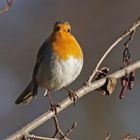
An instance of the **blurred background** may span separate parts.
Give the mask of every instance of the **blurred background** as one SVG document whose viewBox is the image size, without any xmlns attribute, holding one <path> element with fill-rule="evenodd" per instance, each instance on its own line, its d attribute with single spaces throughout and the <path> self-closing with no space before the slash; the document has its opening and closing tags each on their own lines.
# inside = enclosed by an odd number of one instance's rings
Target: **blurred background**
<svg viewBox="0 0 140 140">
<path fill-rule="evenodd" d="M 15 0 L 13 6 L 10 11 L 0 16 L 0 139 L 4 139 L 4 138 L 20 129 L 25 125 L 49 109 L 48 99 L 43 97 L 44 90 L 40 89 L 38 98 L 28 105 L 20 105 L 18 106 L 14 104 L 15 100 L 24 89 L 31 79 L 32 72 L 35 62 L 37 52 L 39 48 L 52 31 L 53 24 L 58 20 L 69 21 L 72 26 L 72 32 L 79 42 L 83 50 L 85 59 L 83 69 L 78 79 L 68 87 L 74 90 L 80 88 L 83 83 L 88 77 L 104 52 L 140 15 L 140 0 L 93 0 L 88 0 L 84 1 L 80 0 L 73 1 L 67 0 Z M 103 140 L 107 132 L 110 132 L 112 140 L 117 140 L 129 133 L 137 136 L 140 135 L 140 108 L 139 110 L 140 102 L 140 71 L 137 71 L 135 88 L 127 94 L 124 100 L 119 100 L 118 96 L 121 89 L 119 80 L 116 89 L 113 95 L 107 97 L 103 96 L 98 92 L 94 91 L 79 100 L 78 101 L 75 107 L 71 106 L 59 114 L 59 118 L 61 126 L 65 132 L 70 128 L 74 121 L 78 121 L 78 126 L 69 136 L 74 140 Z M 117 46 L 105 60 L 102 66 L 109 66 L 111 71 L 110 73 L 120 69 L 122 61 L 123 43 L 122 43 Z M 133 61 L 140 59 L 140 29 L 138 29 L 135 34 L 134 39 L 130 44 L 130 49 Z M 54 131 L 54 125 L 52 119 L 34 131 L 33 134 L 44 136 L 51 136 Z M 54 93 L 53 94 L 54 101 L 58 102 L 65 98 L 67 94 L 63 89 Z M 1 8 L 4 5 L 5 1 L 1 0 L 0 4 Z"/>
</svg>

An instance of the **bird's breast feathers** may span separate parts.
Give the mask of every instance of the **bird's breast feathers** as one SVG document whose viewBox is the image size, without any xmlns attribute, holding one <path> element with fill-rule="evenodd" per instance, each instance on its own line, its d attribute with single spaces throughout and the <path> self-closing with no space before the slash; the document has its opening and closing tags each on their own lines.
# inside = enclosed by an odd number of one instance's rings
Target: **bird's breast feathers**
<svg viewBox="0 0 140 140">
<path fill-rule="evenodd" d="M 74 37 L 75 36 L 73 36 L 70 34 L 63 35 L 59 34 L 55 34 L 57 35 L 53 35 L 55 36 L 51 38 L 54 38 L 54 40 L 52 40 L 52 44 L 51 45 L 53 52 L 57 54 L 59 58 L 63 60 L 67 60 L 69 57 L 73 57 L 77 59 L 81 59 L 83 58 L 83 54 L 81 49 L 78 43 Z"/>
</svg>

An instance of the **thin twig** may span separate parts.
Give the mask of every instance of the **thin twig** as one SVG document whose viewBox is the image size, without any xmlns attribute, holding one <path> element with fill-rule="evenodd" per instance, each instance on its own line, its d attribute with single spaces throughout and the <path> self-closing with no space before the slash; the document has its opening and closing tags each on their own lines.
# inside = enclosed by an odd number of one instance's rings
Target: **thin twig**
<svg viewBox="0 0 140 140">
<path fill-rule="evenodd" d="M 105 140 L 110 140 L 110 135 L 111 137 L 110 133 L 107 133 L 107 137 L 106 135 Z"/>
<path fill-rule="evenodd" d="M 4 140 L 15 140 L 20 139 L 25 135 L 23 134 L 29 133 L 53 117 L 54 117 L 55 113 L 54 111 L 48 110 L 48 111 L 36 119 L 32 121 L 32 122 L 28 124 L 20 130 L 15 133 L 14 134 L 10 136 L 6 139 Z M 85 95 L 92 91 L 93 91 L 99 88 L 105 83 L 106 79 L 107 78 L 103 78 L 99 80 L 94 82 L 89 85 L 85 85 L 81 87 L 81 88 L 74 92 L 78 95 L 79 99 L 80 98 Z M 127 73 L 129 73 L 135 70 L 140 68 L 140 60 L 136 62 L 110 75 L 108 76 L 111 77 L 120 78 L 126 74 Z M 62 107 L 60 108 L 58 108 L 57 113 L 59 113 L 67 107 L 69 106 L 74 102 L 70 100 L 68 96 L 67 98 L 66 98 L 58 104 Z"/>
<path fill-rule="evenodd" d="M 77 122 L 74 122 L 74 123 L 70 129 L 64 134 L 62 130 L 60 128 L 57 115 L 56 115 L 53 117 L 56 130 L 52 138 L 55 138 L 57 134 L 61 134 L 60 135 L 61 140 L 62 138 L 65 139 L 69 139 L 67 137 L 74 129 L 77 125 Z"/>
<path fill-rule="evenodd" d="M 59 138 L 52 138 L 44 137 L 33 135 L 28 134 L 27 136 L 26 134 L 25 140 L 71 140 L 67 138 L 66 137 L 58 139 Z"/>
<path fill-rule="evenodd" d="M 76 129 L 77 123 L 76 121 L 75 121 L 71 128 L 66 132 L 65 136 L 68 136 L 74 129 L 75 127 Z"/>
<path fill-rule="evenodd" d="M 140 137 L 134 137 L 132 138 L 130 134 L 128 134 L 121 140 L 140 140 Z M 108 132 L 107 135 L 105 138 L 105 140 L 112 140 L 110 138 L 111 136 Z"/>
<path fill-rule="evenodd" d="M 137 21 L 126 31 L 110 46 L 101 58 L 97 64 L 94 70 L 91 75 L 90 75 L 88 80 L 87 83 L 88 84 L 92 83 L 91 82 L 98 70 L 103 61 L 113 48 L 117 46 L 117 44 L 121 42 L 124 38 L 136 30 L 136 28 L 140 26 L 140 16 Z"/>
<path fill-rule="evenodd" d="M 132 138 L 130 134 L 128 134 L 122 139 L 125 140 L 140 140 L 140 137 L 136 137 Z"/>
<path fill-rule="evenodd" d="M 60 128 L 58 121 L 58 119 L 56 115 L 53 117 L 53 118 L 55 126 L 56 129 L 54 134 L 53 137 L 54 139 L 58 133 L 62 136 L 61 137 L 65 136 L 65 135 Z"/>
<path fill-rule="evenodd" d="M 50 138 L 37 136 L 33 135 L 27 135 L 26 138 L 26 140 L 59 140 L 55 138 Z"/>
<path fill-rule="evenodd" d="M 125 47 L 128 47 L 129 42 L 132 40 L 133 40 L 134 35 L 135 31 L 134 29 L 130 34 L 130 35 L 128 39 L 124 44 Z"/>
<path fill-rule="evenodd" d="M 125 140 L 140 140 L 140 137 L 134 137 L 132 138 L 130 134 L 128 134 L 122 139 Z"/>
<path fill-rule="evenodd" d="M 11 7 L 13 3 L 13 0 L 7 0 L 7 1 L 4 8 L 0 9 L 0 14 L 2 14 L 8 11 L 9 11 L 9 10 Z"/>
</svg>

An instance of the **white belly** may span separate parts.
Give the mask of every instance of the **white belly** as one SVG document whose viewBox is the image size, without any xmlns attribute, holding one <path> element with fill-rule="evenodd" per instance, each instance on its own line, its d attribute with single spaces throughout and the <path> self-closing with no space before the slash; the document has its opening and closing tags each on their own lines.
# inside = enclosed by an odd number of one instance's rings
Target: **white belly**
<svg viewBox="0 0 140 140">
<path fill-rule="evenodd" d="M 55 59 L 56 57 L 55 55 L 54 58 L 50 59 L 46 58 L 44 60 L 40 65 L 39 70 L 37 75 L 37 79 L 38 85 L 44 87 L 48 89 L 52 89 L 56 90 L 68 85 L 69 84 L 77 78 L 81 71 L 83 64 L 83 59 L 80 60 L 75 58 L 71 57 L 67 60 L 61 60 Z"/>
</svg>

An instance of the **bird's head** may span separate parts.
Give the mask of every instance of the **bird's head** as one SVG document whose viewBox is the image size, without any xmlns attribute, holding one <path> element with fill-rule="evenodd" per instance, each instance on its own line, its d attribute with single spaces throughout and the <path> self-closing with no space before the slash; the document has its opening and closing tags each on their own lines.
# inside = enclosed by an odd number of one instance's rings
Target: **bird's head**
<svg viewBox="0 0 140 140">
<path fill-rule="evenodd" d="M 53 31 L 56 32 L 63 32 L 70 33 L 71 31 L 71 27 L 69 23 L 67 22 L 58 21 L 54 24 L 54 28 Z"/>
</svg>

